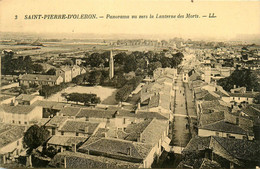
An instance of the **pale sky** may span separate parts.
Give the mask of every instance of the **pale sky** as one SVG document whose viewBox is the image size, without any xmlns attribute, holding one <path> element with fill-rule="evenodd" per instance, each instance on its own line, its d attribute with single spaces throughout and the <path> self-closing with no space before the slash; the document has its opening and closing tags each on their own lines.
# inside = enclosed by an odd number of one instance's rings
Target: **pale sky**
<svg viewBox="0 0 260 169">
<path fill-rule="evenodd" d="M 200 37 L 233 38 L 241 34 L 256 35 L 260 35 L 260 1 L 236 1 L 231 2 L 219 1 L 208 1 L 194 0 L 194 4 L 187 0 L 181 1 L 167 0 L 2 0 L 0 3 L 0 32 L 25 32 L 48 33 L 68 33 L 72 32 L 76 33 L 113 34 L 139 34 L 152 35 L 156 34 L 165 35 L 172 35 L 188 37 Z M 106 14 L 115 15 L 148 15 L 152 14 L 167 15 L 175 15 L 182 14 L 186 16 L 186 13 L 194 14 L 198 14 L 201 18 L 191 19 L 114 19 L 74 20 L 24 20 L 25 15 L 39 14 L 43 15 L 48 14 L 97 14 L 97 16 L 106 16 Z M 217 17 L 216 19 L 204 18 L 201 15 L 208 15 L 213 12 Z M 18 17 L 17 21 L 14 19 L 16 14 Z"/>
</svg>

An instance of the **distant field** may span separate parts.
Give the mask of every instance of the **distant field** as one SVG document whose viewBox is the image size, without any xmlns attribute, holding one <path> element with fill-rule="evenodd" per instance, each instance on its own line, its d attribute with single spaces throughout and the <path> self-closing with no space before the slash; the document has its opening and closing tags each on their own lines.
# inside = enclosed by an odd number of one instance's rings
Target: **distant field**
<svg viewBox="0 0 260 169">
<path fill-rule="evenodd" d="M 108 50 L 112 48 L 115 49 L 125 50 L 132 51 L 141 51 L 158 50 L 163 49 L 163 47 L 145 46 L 138 46 L 140 45 L 134 46 L 112 46 L 106 43 L 92 42 L 87 41 L 79 42 L 73 42 L 71 39 L 70 41 L 52 42 L 42 42 L 43 46 L 20 45 L 15 45 L 14 43 L 10 44 L 0 45 L 0 51 L 4 50 L 5 49 L 10 49 L 18 53 L 18 55 L 37 55 L 37 56 L 48 53 L 52 53 L 54 54 L 70 52 L 87 51 L 93 50 L 97 51 Z M 41 49 L 31 49 L 37 47 Z"/>
<path fill-rule="evenodd" d="M 113 96 L 114 91 L 116 91 L 116 89 L 107 87 L 97 86 L 90 87 L 88 86 L 76 86 L 74 87 L 68 87 L 67 89 L 63 90 L 62 91 L 57 93 L 46 99 L 46 100 L 51 101 L 57 101 L 62 102 L 60 101 L 66 102 L 66 99 L 60 95 L 63 93 L 71 93 L 75 92 L 80 93 L 86 93 L 91 94 L 89 93 L 96 94 L 99 98 L 100 96 L 101 102 L 106 99 L 112 96 Z"/>
</svg>

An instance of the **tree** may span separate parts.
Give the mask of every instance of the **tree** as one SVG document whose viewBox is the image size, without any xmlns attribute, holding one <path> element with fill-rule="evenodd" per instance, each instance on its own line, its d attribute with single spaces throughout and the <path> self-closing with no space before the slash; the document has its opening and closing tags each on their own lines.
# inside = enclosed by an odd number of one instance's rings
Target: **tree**
<svg viewBox="0 0 260 169">
<path fill-rule="evenodd" d="M 126 101 L 128 97 L 133 89 L 134 88 L 130 85 L 126 85 L 124 86 L 117 91 L 115 99 L 118 101 L 123 102 L 121 101 Z"/>
<path fill-rule="evenodd" d="M 236 70 L 228 77 L 218 80 L 218 84 L 223 87 L 226 91 L 230 91 L 232 89 L 234 85 L 242 87 L 246 87 L 248 91 L 249 90 L 260 91 L 260 85 L 257 78 L 257 72 L 246 69 L 244 70 Z"/>
<path fill-rule="evenodd" d="M 39 64 L 33 64 L 32 66 L 32 70 L 35 72 L 39 73 L 44 71 L 43 66 Z"/>
<path fill-rule="evenodd" d="M 79 93 L 71 93 L 67 94 L 63 94 L 63 96 L 68 100 L 66 101 L 70 101 L 77 102 L 78 105 L 78 102 L 84 103 L 86 105 L 91 103 L 93 104 L 97 104 L 101 102 L 100 98 L 95 94 Z"/>
<path fill-rule="evenodd" d="M 170 67 L 171 67 L 170 61 L 171 63 L 170 58 L 166 57 L 162 57 L 161 62 L 163 68 Z"/>
<path fill-rule="evenodd" d="M 162 66 L 161 62 L 157 61 L 158 62 L 153 62 L 148 65 L 148 74 L 151 75 L 152 75 L 154 70 L 158 68 L 161 68 Z"/>
<path fill-rule="evenodd" d="M 124 72 L 127 73 L 132 72 L 130 71 L 135 71 L 137 67 L 137 62 L 136 64 L 135 56 L 132 54 L 130 54 L 125 60 L 124 68 Z"/>
<path fill-rule="evenodd" d="M 103 77 L 101 71 L 92 71 L 90 74 L 89 79 L 88 80 L 91 85 L 96 85 L 100 84 L 101 81 Z"/>
<path fill-rule="evenodd" d="M 98 53 L 93 53 L 88 57 L 87 62 L 91 67 L 98 67 L 102 64 L 104 64 L 104 60 L 103 60 L 101 55 Z"/>
<path fill-rule="evenodd" d="M 27 73 L 32 73 L 33 69 L 32 67 L 33 63 L 31 57 L 30 56 L 26 56 L 23 61 L 24 69 L 26 72 Z"/>
<path fill-rule="evenodd" d="M 30 149 L 34 149 L 41 145 L 49 138 L 50 134 L 50 132 L 46 129 L 43 127 L 39 127 L 38 125 L 34 125 L 32 126 L 28 129 L 24 135 L 24 142 Z"/>
<path fill-rule="evenodd" d="M 254 101 L 256 104 L 260 104 L 260 95 L 259 93 L 256 97 L 255 95 Z"/>
<path fill-rule="evenodd" d="M 72 81 L 72 82 L 77 84 L 78 85 L 82 84 L 84 81 L 85 75 L 83 74 L 81 75 L 79 75 L 73 78 Z"/>
<path fill-rule="evenodd" d="M 128 55 L 124 52 L 120 52 L 122 53 L 119 53 L 114 56 L 114 60 L 116 64 L 120 65 L 124 65 L 125 61 L 125 59 L 127 56 Z"/>
<path fill-rule="evenodd" d="M 49 69 L 46 73 L 48 75 L 55 75 L 56 73 L 56 69 L 54 68 Z"/>
</svg>

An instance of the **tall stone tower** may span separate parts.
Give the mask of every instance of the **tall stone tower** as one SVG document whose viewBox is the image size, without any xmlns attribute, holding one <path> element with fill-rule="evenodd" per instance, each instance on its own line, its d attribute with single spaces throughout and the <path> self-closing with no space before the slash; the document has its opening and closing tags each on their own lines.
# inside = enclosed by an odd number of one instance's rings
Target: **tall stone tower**
<svg viewBox="0 0 260 169">
<path fill-rule="evenodd" d="M 109 68 L 109 77 L 111 80 L 114 76 L 114 62 L 112 50 L 110 52 Z"/>
</svg>

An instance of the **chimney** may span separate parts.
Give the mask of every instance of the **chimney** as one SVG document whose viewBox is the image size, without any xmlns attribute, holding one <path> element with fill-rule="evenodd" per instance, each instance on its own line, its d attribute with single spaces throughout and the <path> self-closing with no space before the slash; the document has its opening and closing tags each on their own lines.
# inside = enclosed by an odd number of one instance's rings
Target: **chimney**
<svg viewBox="0 0 260 169">
<path fill-rule="evenodd" d="M 6 164 L 6 157 L 7 156 L 3 155 L 3 164 Z"/>
<path fill-rule="evenodd" d="M 29 155 L 26 159 L 26 165 L 27 167 L 31 167 L 32 166 L 31 155 Z"/>
<path fill-rule="evenodd" d="M 64 156 L 64 168 L 66 168 L 66 156 Z"/>
<path fill-rule="evenodd" d="M 18 104 L 18 102 L 16 101 L 11 101 L 11 104 L 9 105 L 13 106 L 17 106 Z"/>
<path fill-rule="evenodd" d="M 235 84 L 233 88 L 236 89 L 236 85 Z"/>
<path fill-rule="evenodd" d="M 131 147 L 127 148 L 127 155 L 131 156 L 132 155 L 131 152 L 131 148 L 129 148 Z"/>
<path fill-rule="evenodd" d="M 73 152 L 77 152 L 76 146 L 75 142 L 73 145 L 72 143 L 72 150 Z"/>
<path fill-rule="evenodd" d="M 84 132 L 87 133 L 89 132 L 89 128 L 90 127 L 86 126 Z"/>
</svg>

